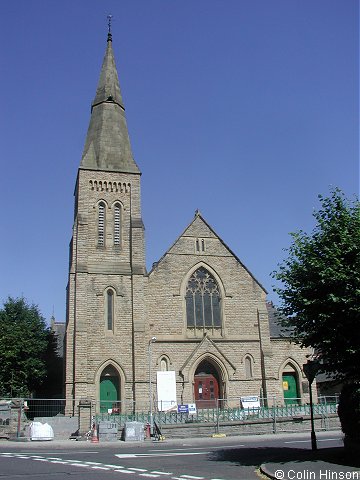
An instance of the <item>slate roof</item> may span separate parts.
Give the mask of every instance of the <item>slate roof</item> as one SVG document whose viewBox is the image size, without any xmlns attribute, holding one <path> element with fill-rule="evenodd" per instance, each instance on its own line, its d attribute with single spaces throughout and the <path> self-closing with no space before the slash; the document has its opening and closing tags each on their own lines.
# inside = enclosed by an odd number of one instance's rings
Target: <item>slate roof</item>
<svg viewBox="0 0 360 480">
<path fill-rule="evenodd" d="M 53 316 L 51 319 L 51 324 L 50 326 L 56 338 L 56 352 L 58 356 L 62 358 L 64 354 L 64 341 L 66 329 L 66 325 L 65 322 L 54 321 L 56 320 Z"/>
<path fill-rule="evenodd" d="M 292 335 L 291 331 L 281 326 L 280 322 L 282 317 L 272 302 L 267 302 L 266 306 L 267 306 L 269 320 L 270 338 L 290 338 Z"/>
</svg>

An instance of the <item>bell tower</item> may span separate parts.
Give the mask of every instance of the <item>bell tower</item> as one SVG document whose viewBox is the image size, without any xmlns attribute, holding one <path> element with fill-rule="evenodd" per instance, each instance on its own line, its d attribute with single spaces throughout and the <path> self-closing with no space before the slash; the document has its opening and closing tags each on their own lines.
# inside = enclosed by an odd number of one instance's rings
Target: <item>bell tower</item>
<svg viewBox="0 0 360 480">
<path fill-rule="evenodd" d="M 126 402 L 135 402 L 136 383 L 144 381 L 142 371 L 136 371 L 135 365 L 140 365 L 146 348 L 144 344 L 144 319 L 145 315 L 144 292 L 146 275 L 144 241 L 144 227 L 141 216 L 140 171 L 133 157 L 128 132 L 124 108 L 112 46 L 112 36 L 109 25 L 106 49 L 94 100 L 91 107 L 91 117 L 76 182 L 73 232 L 70 247 L 69 275 L 67 289 L 66 362 L 65 387 L 68 411 L 81 398 L 88 398 L 98 402 L 99 407 L 104 411 L 111 407 L 110 402 L 124 408 Z"/>
</svg>

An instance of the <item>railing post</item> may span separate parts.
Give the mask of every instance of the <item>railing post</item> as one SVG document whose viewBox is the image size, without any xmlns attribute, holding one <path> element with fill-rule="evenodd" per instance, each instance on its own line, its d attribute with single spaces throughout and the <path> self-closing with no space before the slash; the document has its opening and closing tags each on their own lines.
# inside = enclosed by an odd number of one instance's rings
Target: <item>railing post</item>
<svg viewBox="0 0 360 480">
<path fill-rule="evenodd" d="M 277 432 L 276 415 L 276 405 L 273 405 L 273 434 L 276 434 Z"/>
<path fill-rule="evenodd" d="M 19 399 L 18 417 L 17 420 L 17 438 L 19 438 L 21 434 L 21 421 L 22 413 L 23 399 Z"/>
<path fill-rule="evenodd" d="M 216 412 L 217 416 L 216 423 L 216 433 L 219 434 L 219 399 L 218 397 L 216 401 L 217 403 L 217 408 Z"/>
</svg>

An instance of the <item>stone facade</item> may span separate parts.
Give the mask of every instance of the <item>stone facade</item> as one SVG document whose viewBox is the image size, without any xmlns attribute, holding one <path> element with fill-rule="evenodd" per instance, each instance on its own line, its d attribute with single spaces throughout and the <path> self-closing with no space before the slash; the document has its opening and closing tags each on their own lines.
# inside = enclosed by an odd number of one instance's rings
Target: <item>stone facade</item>
<svg viewBox="0 0 360 480">
<path fill-rule="evenodd" d="M 220 397 L 227 405 L 238 404 L 241 396 L 265 396 L 270 404 L 284 402 L 284 375 L 293 376 L 296 386 L 296 395 L 303 402 L 308 402 L 308 388 L 302 370 L 306 352 L 287 339 L 271 336 L 266 291 L 197 211 L 193 220 L 160 260 L 147 273 L 145 263 L 144 227 L 141 217 L 140 173 L 132 157 L 110 36 L 94 103 L 83 159 L 80 165 L 75 192 L 75 214 L 72 240 L 70 246 L 69 278 L 67 290 L 66 365 L 65 389 L 69 413 L 76 404 L 69 399 L 90 399 L 100 407 L 100 402 L 123 411 L 149 409 L 149 373 L 151 365 L 154 399 L 156 405 L 156 370 L 173 370 L 176 376 L 176 400 L 178 404 L 197 403 L 199 407 L 212 404 Z"/>
</svg>

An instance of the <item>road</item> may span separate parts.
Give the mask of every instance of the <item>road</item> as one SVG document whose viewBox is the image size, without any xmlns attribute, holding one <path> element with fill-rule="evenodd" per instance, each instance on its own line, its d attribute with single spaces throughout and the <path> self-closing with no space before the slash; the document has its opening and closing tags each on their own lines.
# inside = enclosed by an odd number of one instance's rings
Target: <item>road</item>
<svg viewBox="0 0 360 480">
<path fill-rule="evenodd" d="M 62 480 L 68 479 L 81 480 L 108 480 L 112 479 L 127 480 L 220 480 L 259 479 L 258 468 L 260 464 L 270 460 L 280 450 L 288 449 L 295 453 L 299 449 L 311 449 L 310 434 L 288 434 L 282 435 L 239 436 L 237 437 L 170 440 L 154 443 L 149 441 L 142 443 L 97 443 L 66 441 L 40 442 L 12 442 L 0 441 L 0 480 L 18 480 L 22 477 L 37 479 Z M 317 434 L 319 448 L 342 446 L 342 432 L 322 432 Z"/>
</svg>

